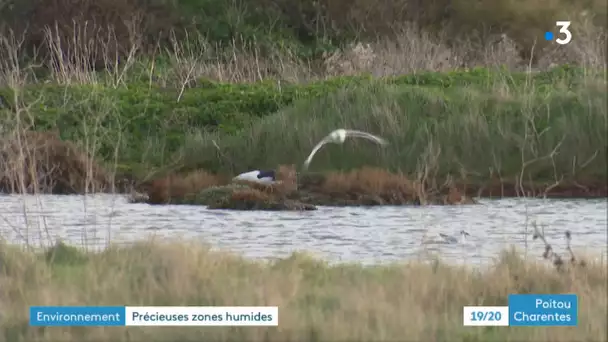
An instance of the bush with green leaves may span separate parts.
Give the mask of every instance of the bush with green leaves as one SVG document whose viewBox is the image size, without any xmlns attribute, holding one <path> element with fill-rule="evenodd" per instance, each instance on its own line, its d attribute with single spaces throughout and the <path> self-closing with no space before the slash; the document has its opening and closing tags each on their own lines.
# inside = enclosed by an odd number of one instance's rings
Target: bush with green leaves
<svg viewBox="0 0 608 342">
<path fill-rule="evenodd" d="M 42 131 L 58 129 L 62 138 L 95 144 L 94 149 L 103 159 L 113 160 L 117 150 L 119 162 L 141 162 L 142 156 L 157 164 L 163 163 L 162 155 L 174 153 L 183 143 L 187 132 L 203 130 L 219 131 L 228 134 L 235 132 L 253 120 L 273 113 L 297 100 L 317 97 L 334 91 L 347 84 L 356 83 L 368 79 L 343 77 L 321 82 L 299 85 L 281 85 L 268 81 L 252 84 L 231 84 L 199 80 L 198 85 L 180 93 L 180 89 L 170 89 L 142 83 L 135 83 L 119 87 L 103 85 L 68 85 L 44 84 L 28 85 L 17 92 L 9 88 L 0 89 L 0 93 L 10 108 L 3 109 L 3 116 L 16 119 L 17 108 L 26 109 L 26 115 L 19 114 L 21 124 Z"/>
</svg>

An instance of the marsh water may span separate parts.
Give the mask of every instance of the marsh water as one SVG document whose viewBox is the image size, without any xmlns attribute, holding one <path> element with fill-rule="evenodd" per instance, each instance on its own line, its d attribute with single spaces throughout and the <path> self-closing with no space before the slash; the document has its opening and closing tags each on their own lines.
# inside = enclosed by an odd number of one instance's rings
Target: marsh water
<svg viewBox="0 0 608 342">
<path fill-rule="evenodd" d="M 210 210 L 202 206 L 130 204 L 126 197 L 118 195 L 58 196 L 38 196 L 0 195 L 0 234 L 3 239 L 13 243 L 27 243 L 34 246 L 48 246 L 58 239 L 68 243 L 94 249 L 104 248 L 108 243 L 125 244 L 152 236 L 162 239 L 186 238 L 207 243 L 215 248 L 233 251 L 252 258 L 272 258 L 285 256 L 294 251 L 307 251 L 332 262 L 351 261 L 369 264 L 416 258 L 438 257 L 453 262 L 482 263 L 491 262 L 502 249 L 511 245 L 518 247 L 532 257 L 541 256 L 544 246 L 537 240 L 532 240 L 533 223 L 544 228 L 545 236 L 559 253 L 566 244 L 565 230 L 572 231 L 574 252 L 594 254 L 605 260 L 608 241 L 607 227 L 608 205 L 605 199 L 550 200 L 546 199 L 508 199 L 496 200 L 480 199 L 480 205 L 458 206 L 397 207 L 320 207 L 318 211 L 300 212 L 277 212 Z M 457 236 L 462 229 L 470 234 L 464 243 L 445 244 L 433 238 L 439 233 Z"/>
</svg>

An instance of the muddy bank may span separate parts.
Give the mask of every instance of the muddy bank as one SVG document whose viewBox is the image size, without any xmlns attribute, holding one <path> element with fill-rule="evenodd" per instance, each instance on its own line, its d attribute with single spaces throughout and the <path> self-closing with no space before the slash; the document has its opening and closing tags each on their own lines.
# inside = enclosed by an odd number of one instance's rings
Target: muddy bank
<svg viewBox="0 0 608 342">
<path fill-rule="evenodd" d="M 201 170 L 183 175 L 172 175 L 148 182 L 141 190 L 144 195 L 132 201 L 154 204 L 177 204 L 206 205 L 215 209 L 258 210 L 313 210 L 318 206 L 370 206 L 393 205 L 448 205 L 475 204 L 474 197 L 500 198 L 511 197 L 592 198 L 608 196 L 606 183 L 588 182 L 586 186 L 576 183 L 563 182 L 558 184 L 541 182 L 520 184 L 516 182 L 496 181 L 475 184 L 470 182 L 454 182 L 438 186 L 423 185 L 403 174 L 393 173 L 377 168 L 364 168 L 347 172 L 306 173 L 297 175 L 293 166 L 280 166 L 277 173 L 278 184 L 270 186 L 244 182 L 232 183 L 230 178 L 211 174 Z"/>
<path fill-rule="evenodd" d="M 347 172 L 309 173 L 297 176 L 293 166 L 281 166 L 277 174 L 277 185 L 264 185 L 245 182 L 231 183 L 229 179 L 199 170 L 182 176 L 172 175 L 151 181 L 140 189 L 146 196 L 140 196 L 133 201 L 154 204 L 189 204 L 207 205 L 213 209 L 259 210 L 314 210 L 318 205 L 331 206 L 418 205 L 429 204 L 444 205 L 475 204 L 473 200 L 465 195 L 455 187 L 449 186 L 434 190 L 426 189 L 402 174 L 397 174 L 375 168 L 364 168 Z"/>
<path fill-rule="evenodd" d="M 604 198 L 608 197 L 608 181 L 603 182 L 595 180 L 579 181 L 564 181 L 557 184 L 553 182 L 528 182 L 521 184 L 516 181 L 501 181 L 496 180 L 476 183 L 468 182 L 470 183 L 461 182 L 457 187 L 461 189 L 466 189 L 467 194 L 474 197 L 495 198 L 524 197 L 543 197 L 560 199 L 575 198 Z"/>
<path fill-rule="evenodd" d="M 231 184 L 231 177 L 199 170 L 183 174 L 171 174 L 142 182 L 125 175 L 119 176 L 105 169 L 103 165 L 72 142 L 61 140 L 57 132 L 33 132 L 29 131 L 0 138 L 0 193 L 79 194 L 101 192 L 135 193 L 131 190 L 135 188 L 140 194 L 132 196 L 134 201 L 155 204 L 199 204 L 221 209 L 258 210 L 314 210 L 317 205 L 331 206 L 423 205 L 427 204 L 446 205 L 473 204 L 473 197 L 502 198 L 507 197 L 592 198 L 608 198 L 608 186 L 605 181 L 562 181 L 557 185 L 553 182 L 525 182 L 521 185 L 515 180 L 495 180 L 468 182 L 453 182 L 449 185 L 437 186 L 422 185 L 403 174 L 393 173 L 377 168 L 364 168 L 347 172 L 304 173 L 297 175 L 294 165 L 280 165 L 277 170 L 278 183 L 272 186 L 264 186 L 257 184 Z"/>
</svg>

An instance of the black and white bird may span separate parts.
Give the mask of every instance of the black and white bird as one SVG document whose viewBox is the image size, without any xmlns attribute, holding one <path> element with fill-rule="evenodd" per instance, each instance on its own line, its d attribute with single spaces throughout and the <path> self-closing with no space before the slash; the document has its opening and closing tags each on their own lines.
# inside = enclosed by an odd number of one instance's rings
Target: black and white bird
<svg viewBox="0 0 608 342">
<path fill-rule="evenodd" d="M 244 181 L 257 183 L 264 184 L 272 184 L 276 183 L 276 172 L 273 170 L 254 170 L 248 172 L 242 173 L 233 178 L 233 181 Z"/>
</svg>

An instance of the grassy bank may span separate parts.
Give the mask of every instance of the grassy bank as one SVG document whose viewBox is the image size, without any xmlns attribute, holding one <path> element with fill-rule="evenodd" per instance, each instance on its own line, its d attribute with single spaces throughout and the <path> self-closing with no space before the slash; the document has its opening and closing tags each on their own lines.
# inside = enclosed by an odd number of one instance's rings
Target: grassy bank
<svg viewBox="0 0 608 342">
<path fill-rule="evenodd" d="M 433 78 L 425 85 L 413 86 L 396 82 L 377 82 L 344 88 L 332 94 L 304 101 L 252 123 L 235 134 L 197 134 L 190 138 L 183 151 L 186 166 L 237 172 L 258 168 L 269 168 L 282 163 L 301 165 L 316 143 L 335 128 L 344 127 L 373 132 L 387 139 L 391 145 L 382 149 L 367 142 L 352 141 L 340 146 L 328 145 L 317 154 L 311 166 L 311 170 L 350 169 L 369 164 L 411 174 L 426 174 L 431 179 L 444 179 L 449 175 L 475 181 L 492 179 L 549 181 L 574 180 L 584 183 L 591 180 L 600 181 L 606 177 L 606 144 L 605 128 L 608 122 L 607 99 L 604 80 L 578 76 L 575 81 L 558 75 L 543 85 L 543 74 L 520 83 L 517 74 L 491 74 L 485 77 L 470 72 L 457 75 L 451 79 L 445 75 Z"/>
<path fill-rule="evenodd" d="M 139 179 L 152 173 L 159 167 L 169 171 L 189 171 L 200 168 L 224 174 L 234 174 L 256 168 L 274 168 L 282 164 L 300 165 L 317 142 L 334 129 L 343 127 L 373 132 L 387 139 L 391 144 L 381 150 L 367 142 L 350 141 L 342 146 L 328 145 L 315 156 L 311 169 L 315 171 L 348 170 L 366 166 L 374 166 L 405 173 L 424 182 L 440 183 L 451 177 L 474 184 L 497 181 L 518 184 L 533 181 L 548 185 L 569 182 L 592 187 L 605 182 L 607 170 L 605 129 L 608 123 L 606 85 L 603 70 L 567 66 L 532 74 L 485 68 L 443 73 L 430 72 L 382 78 L 363 76 L 340 77 L 303 84 L 285 84 L 269 81 L 247 84 L 232 84 L 200 80 L 196 86 L 182 89 L 139 83 L 115 87 L 104 84 L 73 85 L 45 84 L 1 89 L 6 108 L 0 109 L 7 131 L 31 128 L 41 131 L 58 130 L 63 139 L 76 142 L 112 170 L 135 173 Z"/>
<path fill-rule="evenodd" d="M 0 320 L 0 331 L 5 341 L 116 341 L 191 341 L 205 339 L 224 341 L 293 341 L 297 340 L 322 341 L 428 340 L 439 341 L 599 341 L 606 337 L 606 266 L 593 264 L 559 271 L 550 266 L 522 260 L 515 251 L 505 252 L 489 269 L 477 270 L 435 262 L 431 263 L 413 262 L 383 266 L 333 265 L 299 254 L 273 262 L 249 261 L 237 256 L 211 251 L 196 244 L 147 242 L 124 248 L 115 247 L 97 254 L 85 254 L 62 244 L 41 255 L 5 245 L 0 245 L 0 300 L 3 310 Z M 149 306 L 159 305 L 226 306 L 238 305 L 279 306 L 279 328 L 136 328 L 32 328 L 28 326 L 28 309 L 29 305 L 108 305 Z M 579 326 L 570 328 L 510 328 L 506 327 L 478 328 L 462 326 L 462 305 L 505 305 L 508 293 L 576 293 L 579 297 Z"/>
<path fill-rule="evenodd" d="M 455 3 L 443 10 L 442 1 L 423 5 L 405 0 L 370 7 L 362 3 L 345 4 L 301 1 L 294 7 L 281 1 L 259 0 L 264 12 L 249 10 L 252 4 L 238 1 L 211 3 L 205 1 L 81 2 L 69 11 L 59 11 L 33 0 L 0 7 L 0 17 L 10 18 L 0 30 L 0 135 L 3 143 L 28 130 L 57 131 L 62 139 L 71 141 L 118 178 L 142 180 L 168 173 L 202 168 L 228 176 L 245 170 L 301 163 L 317 141 L 338 126 L 371 131 L 390 140 L 390 146 L 382 151 L 364 142 L 349 142 L 342 147 L 326 146 L 311 164 L 314 171 L 355 169 L 365 165 L 400 171 L 422 182 L 441 183 L 452 177 L 469 184 L 541 182 L 545 188 L 560 184 L 573 189 L 606 187 L 606 41 L 603 4 L 592 1 L 582 7 L 557 0 L 546 5 L 541 18 L 533 6 L 510 2 L 482 2 L 473 8 Z M 551 29 L 553 20 L 570 12 L 574 37 L 570 45 L 558 46 L 534 41 L 533 32 Z M 383 16 L 363 18 L 359 13 L 380 8 Z M 526 26 L 526 34 L 514 23 L 497 25 L 508 17 Z M 22 31 L 26 13 L 34 24 L 26 33 Z M 348 20 L 336 17 L 348 7 Z M 470 31 L 456 40 L 451 33 Z"/>
</svg>

